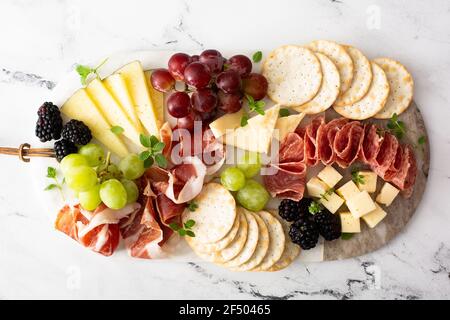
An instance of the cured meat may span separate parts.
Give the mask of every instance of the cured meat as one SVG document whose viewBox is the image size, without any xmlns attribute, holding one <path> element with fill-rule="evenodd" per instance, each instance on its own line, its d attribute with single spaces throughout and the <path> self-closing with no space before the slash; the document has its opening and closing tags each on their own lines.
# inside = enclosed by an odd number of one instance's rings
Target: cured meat
<svg viewBox="0 0 450 320">
<path fill-rule="evenodd" d="M 369 164 L 373 162 L 375 158 L 378 153 L 384 137 L 378 134 L 378 129 L 375 125 L 371 124 L 366 124 L 364 128 L 364 139 L 360 151 L 360 158 L 364 163 Z"/>
<path fill-rule="evenodd" d="M 325 125 L 320 126 L 317 133 L 317 147 L 318 159 L 321 160 L 324 165 L 329 165 L 333 164 L 336 160 L 336 154 L 334 150 L 334 141 L 337 133 L 347 122 L 348 124 L 348 119 L 344 118 L 338 118 L 331 121 Z"/>
<path fill-rule="evenodd" d="M 397 173 L 401 168 L 403 156 L 403 148 L 401 144 L 398 144 L 395 157 L 394 156 L 394 160 L 389 168 L 386 172 L 383 178 L 387 181 L 391 181 L 392 179 Z"/>
<path fill-rule="evenodd" d="M 405 196 L 410 196 L 412 192 L 412 189 L 415 183 L 416 176 L 417 170 L 417 166 L 412 147 L 410 145 L 406 145 L 403 149 L 403 153 L 400 168 L 394 177 L 390 181 L 401 190 L 403 190 Z"/>
<path fill-rule="evenodd" d="M 302 137 L 296 133 L 289 133 L 286 137 L 281 146 L 279 152 L 278 163 L 271 163 L 270 168 L 272 174 L 263 176 L 263 180 L 267 190 L 274 197 L 288 198 L 297 201 L 301 200 L 303 197 L 305 186 L 306 170 L 306 166 L 304 162 L 304 143 Z"/>
<path fill-rule="evenodd" d="M 364 129 L 358 121 L 353 121 L 344 125 L 336 134 L 335 139 L 333 145 L 334 151 L 336 155 L 336 162 L 340 167 L 345 168 L 349 166 L 358 159 L 359 152 L 363 141 L 364 135 Z"/>
<path fill-rule="evenodd" d="M 318 116 L 312 120 L 310 124 L 306 127 L 304 137 L 304 150 L 305 162 L 307 166 L 315 166 L 319 161 L 318 157 L 317 140 L 317 133 L 320 127 L 325 124 L 325 120 L 323 116 Z"/>
<path fill-rule="evenodd" d="M 161 224 L 168 225 L 173 222 L 177 222 L 180 223 L 181 219 L 181 215 L 186 207 L 186 204 L 176 204 L 171 200 L 163 194 L 161 194 L 156 197 L 156 208 L 158 212 L 160 218 Z"/>
<path fill-rule="evenodd" d="M 372 162 L 370 162 L 371 169 L 378 175 L 385 180 L 385 175 L 391 166 L 392 162 L 395 160 L 398 146 L 399 144 L 397 139 L 391 134 L 386 132 L 384 135 L 384 139 L 376 156 Z"/>
</svg>

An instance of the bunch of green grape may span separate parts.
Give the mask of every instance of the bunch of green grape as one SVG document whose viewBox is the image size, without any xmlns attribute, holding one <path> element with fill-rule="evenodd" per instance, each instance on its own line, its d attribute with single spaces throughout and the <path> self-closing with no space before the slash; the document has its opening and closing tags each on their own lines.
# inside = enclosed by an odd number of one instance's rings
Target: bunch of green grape
<svg viewBox="0 0 450 320">
<path fill-rule="evenodd" d="M 270 198 L 269 194 L 263 186 L 250 178 L 254 177 L 261 170 L 261 159 L 259 153 L 246 152 L 236 167 L 230 167 L 224 170 L 221 174 L 221 184 L 228 190 L 236 192 L 235 196 L 238 203 L 248 210 L 256 212 L 262 210 L 266 205 Z"/>
<path fill-rule="evenodd" d="M 68 187 L 77 193 L 80 204 L 86 210 L 95 210 L 102 202 L 108 207 L 112 209 L 118 210 L 137 200 L 139 195 L 139 191 L 136 184 L 133 180 L 137 179 L 143 175 L 145 171 L 144 164 L 136 154 L 130 154 L 121 160 L 118 166 L 114 164 L 109 163 L 109 156 L 105 161 L 105 154 L 103 149 L 98 144 L 90 143 L 79 149 L 78 154 L 71 154 L 65 157 L 61 162 L 61 169 Z"/>
</svg>

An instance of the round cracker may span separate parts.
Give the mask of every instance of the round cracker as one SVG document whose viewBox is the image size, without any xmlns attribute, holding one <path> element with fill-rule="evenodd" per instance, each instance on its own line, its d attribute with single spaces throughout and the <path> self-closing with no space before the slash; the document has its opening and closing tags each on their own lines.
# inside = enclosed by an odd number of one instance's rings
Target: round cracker
<svg viewBox="0 0 450 320">
<path fill-rule="evenodd" d="M 276 263 L 281 257 L 284 251 L 285 247 L 285 234 L 282 225 L 270 212 L 262 211 L 258 213 L 264 221 L 268 227 L 269 231 L 269 236 L 270 240 L 268 252 L 260 264 L 255 268 L 251 271 L 266 271 Z"/>
<path fill-rule="evenodd" d="M 259 233 L 257 246 L 251 258 L 246 262 L 236 267 L 230 268 L 233 271 L 248 271 L 259 265 L 266 255 L 268 251 L 270 242 L 269 231 L 268 227 L 262 218 L 258 215 L 252 212 L 249 212 L 255 219 L 258 225 L 258 229 Z"/>
<path fill-rule="evenodd" d="M 207 253 L 213 253 L 221 250 L 227 247 L 235 238 L 239 230 L 240 224 L 241 219 L 238 219 L 239 215 L 236 215 L 235 221 L 232 228 L 228 234 L 222 239 L 216 242 L 212 243 L 202 243 L 197 241 L 195 237 L 186 237 L 186 241 L 190 244 L 191 247 L 195 247 L 197 251 Z"/>
<path fill-rule="evenodd" d="M 218 263 L 224 263 L 231 260 L 237 256 L 242 250 L 246 242 L 248 233 L 248 224 L 243 208 L 239 207 L 237 209 L 240 221 L 240 225 L 239 230 L 235 238 L 227 247 L 222 250 L 217 252 L 213 262 Z"/>
<path fill-rule="evenodd" d="M 321 63 L 321 67 L 323 76 L 322 84 L 320 89 L 316 96 L 311 100 L 305 104 L 294 108 L 296 111 L 301 112 L 308 114 L 316 114 L 322 112 L 326 110 L 334 103 L 338 96 L 340 92 L 340 79 L 339 72 L 337 68 L 331 60 L 326 55 L 319 53 L 315 53 Z"/>
<path fill-rule="evenodd" d="M 351 105 L 342 106 L 342 107 L 333 106 L 336 112 L 347 118 L 357 120 L 363 120 L 372 117 L 382 109 L 386 103 L 389 93 L 389 84 L 385 73 L 382 68 L 375 63 L 371 62 L 373 78 L 370 88 L 366 95 L 359 101 Z"/>
<path fill-rule="evenodd" d="M 331 59 L 338 69 L 339 71 L 341 84 L 340 88 L 341 92 L 347 91 L 350 87 L 352 82 L 354 69 L 353 62 L 349 54 L 345 51 L 344 47 L 335 42 L 326 40 L 318 40 L 310 43 L 305 47 L 307 47 L 315 52 L 318 52 L 324 54 Z"/>
<path fill-rule="evenodd" d="M 295 259 L 299 255 L 300 251 L 300 247 L 292 242 L 290 239 L 289 232 L 290 224 L 279 216 L 277 212 L 272 214 L 279 220 L 282 225 L 285 236 L 286 241 L 284 250 L 282 255 L 278 261 L 271 267 L 266 271 L 278 271 L 283 269 L 289 266 Z"/>
<path fill-rule="evenodd" d="M 400 114 L 408 108 L 413 98 L 414 86 L 414 82 L 411 75 L 403 65 L 393 59 L 385 58 L 378 58 L 373 61 L 378 64 L 385 72 L 391 89 L 385 106 L 381 111 L 377 113 L 374 117 L 380 119 L 386 119 L 391 118 L 394 113 Z"/>
<path fill-rule="evenodd" d="M 296 106 L 301 105 L 312 99 L 316 95 L 320 88 L 322 80 L 322 74 L 319 60 L 310 49 L 292 45 L 286 45 L 278 48 L 271 52 L 265 61 L 262 68 L 262 74 L 268 79 L 268 95 L 273 101 L 286 106 Z"/>
<path fill-rule="evenodd" d="M 367 93 L 370 87 L 372 80 L 372 69 L 369 61 L 364 55 L 361 51 L 351 46 L 343 46 L 347 52 L 350 56 L 353 62 L 354 66 L 354 74 L 352 82 L 350 88 L 346 91 L 341 94 L 333 105 L 340 106 L 350 105 L 362 99 Z"/>
<path fill-rule="evenodd" d="M 221 185 L 217 183 L 209 183 L 203 187 L 202 192 L 198 195 L 194 201 L 197 204 L 198 208 L 194 211 L 185 210 L 183 214 L 183 223 L 191 219 L 195 221 L 195 224 L 192 229 L 196 236 L 196 241 L 203 243 L 214 243 L 224 238 L 229 233 L 233 226 L 236 216 L 236 204 L 234 199 L 230 192 Z"/>
<path fill-rule="evenodd" d="M 247 239 L 243 248 L 241 252 L 237 256 L 223 264 L 224 267 L 236 267 L 246 262 L 251 258 L 255 251 L 258 243 L 259 231 L 258 223 L 255 218 L 251 213 L 244 209 L 244 213 L 248 223 L 248 230 Z"/>
</svg>

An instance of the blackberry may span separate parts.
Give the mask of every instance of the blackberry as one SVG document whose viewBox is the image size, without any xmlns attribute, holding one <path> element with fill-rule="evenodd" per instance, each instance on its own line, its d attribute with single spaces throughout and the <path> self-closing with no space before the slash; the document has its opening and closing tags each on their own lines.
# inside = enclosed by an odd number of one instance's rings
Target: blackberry
<svg viewBox="0 0 450 320">
<path fill-rule="evenodd" d="M 64 125 L 62 132 L 62 138 L 72 142 L 78 145 L 85 145 L 91 141 L 92 137 L 91 131 L 90 131 L 89 127 L 85 125 L 82 121 L 72 119 Z"/>
<path fill-rule="evenodd" d="M 299 201 L 294 201 L 290 199 L 283 199 L 279 206 L 279 215 L 285 220 L 291 222 L 298 220 L 302 216 L 309 214 L 308 208 L 312 201 L 313 200 L 308 198 L 304 198 Z"/>
<path fill-rule="evenodd" d="M 61 135 L 62 126 L 62 120 L 59 108 L 50 102 L 45 102 L 38 110 L 38 119 L 36 123 L 35 134 L 39 138 L 41 142 L 46 142 L 52 140 L 56 140 L 60 139 Z"/>
<path fill-rule="evenodd" d="M 301 217 L 295 222 L 291 225 L 289 231 L 289 235 L 293 243 L 299 245 L 302 249 L 307 250 L 311 249 L 315 247 L 318 241 L 319 237 L 319 231 L 316 224 L 310 215 L 306 215 Z"/>
<path fill-rule="evenodd" d="M 77 153 L 78 151 L 77 146 L 72 142 L 65 139 L 62 139 L 54 143 L 54 148 L 57 161 L 59 162 L 66 156 L 70 154 Z"/>
<path fill-rule="evenodd" d="M 339 216 L 333 214 L 327 210 L 323 210 L 315 214 L 314 214 L 313 218 L 318 228 L 320 234 L 325 240 L 330 241 L 340 238 L 341 234 L 341 222 Z"/>
</svg>

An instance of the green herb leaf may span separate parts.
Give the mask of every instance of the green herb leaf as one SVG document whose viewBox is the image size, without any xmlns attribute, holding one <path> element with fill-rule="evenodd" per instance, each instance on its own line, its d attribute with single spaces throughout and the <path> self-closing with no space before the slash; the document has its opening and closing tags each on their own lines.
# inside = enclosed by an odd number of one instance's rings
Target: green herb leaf
<svg viewBox="0 0 450 320">
<path fill-rule="evenodd" d="M 181 227 L 177 224 L 179 223 L 174 222 L 172 223 L 170 223 L 169 226 L 172 230 L 177 231 L 181 229 Z"/>
<path fill-rule="evenodd" d="M 141 161 L 145 161 L 151 157 L 151 155 L 150 151 L 144 151 L 139 154 L 139 158 Z"/>
<path fill-rule="evenodd" d="M 327 195 L 328 196 L 329 196 L 333 194 L 335 190 L 333 189 L 335 188 L 331 188 L 329 189 L 325 192 L 326 193 L 321 194 L 321 198 L 322 198 L 327 201 L 328 201 Z"/>
<path fill-rule="evenodd" d="M 168 167 L 167 166 L 167 161 L 163 154 L 158 154 L 155 156 L 155 160 L 159 167 L 164 168 Z"/>
<path fill-rule="evenodd" d="M 314 201 L 309 205 L 308 209 L 309 213 L 313 215 L 322 211 L 322 207 L 321 204 L 316 201 Z"/>
<path fill-rule="evenodd" d="M 47 170 L 47 176 L 45 177 L 50 178 L 56 178 L 57 173 L 55 168 L 53 167 L 48 167 Z"/>
<path fill-rule="evenodd" d="M 159 143 L 159 139 L 156 136 L 152 135 L 150 137 L 150 146 L 153 147 L 158 143 Z"/>
<path fill-rule="evenodd" d="M 123 133 L 124 131 L 124 129 L 122 127 L 118 126 L 114 126 L 110 129 L 115 135 L 119 135 Z"/>
<path fill-rule="evenodd" d="M 143 134 L 140 134 L 140 143 L 145 147 L 150 148 L 151 146 L 150 137 Z"/>
<path fill-rule="evenodd" d="M 52 190 L 54 189 L 59 187 L 55 184 L 50 184 L 43 190 L 46 191 Z"/>
<path fill-rule="evenodd" d="M 354 233 L 342 233 L 341 235 L 341 239 L 343 240 L 347 240 L 351 239 L 354 235 Z"/>
<path fill-rule="evenodd" d="M 254 104 L 255 102 L 254 98 L 250 95 L 249 94 L 245 94 L 245 96 L 247 100 L 249 105 Z"/>
<path fill-rule="evenodd" d="M 86 83 L 88 77 L 91 73 L 95 73 L 95 70 L 88 66 L 84 65 L 77 65 L 76 68 L 76 70 L 80 77 L 80 80 L 83 86 L 87 84 Z"/>
<path fill-rule="evenodd" d="M 426 140 L 426 137 L 424 136 L 420 136 L 418 139 L 418 144 L 421 145 L 425 144 Z"/>
<path fill-rule="evenodd" d="M 399 120 L 398 121 L 398 116 L 395 112 L 389 120 L 387 127 L 393 135 L 395 135 L 398 139 L 402 139 L 406 132 L 406 126 L 404 122 Z"/>
<path fill-rule="evenodd" d="M 190 202 L 189 204 L 188 202 L 188 207 L 187 207 L 189 211 L 194 212 L 198 207 L 198 205 L 194 202 Z"/>
<path fill-rule="evenodd" d="M 180 229 L 179 228 L 178 233 L 180 236 L 185 236 L 186 234 L 186 230 L 184 229 Z"/>
<path fill-rule="evenodd" d="M 161 152 L 165 147 L 165 143 L 161 142 L 157 142 L 152 148 L 152 151 L 156 153 Z"/>
<path fill-rule="evenodd" d="M 355 184 L 360 185 L 366 184 L 365 183 L 365 181 L 364 176 L 359 173 L 359 170 L 355 169 L 356 170 L 353 170 L 351 174 L 352 176 L 352 180 Z"/>
<path fill-rule="evenodd" d="M 252 57 L 254 63 L 259 63 L 262 59 L 262 52 L 260 51 L 258 51 L 254 53 Z"/>
<path fill-rule="evenodd" d="M 282 117 L 286 117 L 290 115 L 290 114 L 289 110 L 285 108 L 281 108 L 279 111 L 279 116 Z"/>
<path fill-rule="evenodd" d="M 265 102 L 263 101 L 258 101 L 254 103 L 254 105 L 253 110 L 259 114 L 262 115 L 266 114 L 265 113 L 264 109 L 263 109 L 265 105 Z"/>
<path fill-rule="evenodd" d="M 191 237 L 195 237 L 195 233 L 193 231 L 189 230 L 187 230 L 186 233 L 187 236 Z"/>
<path fill-rule="evenodd" d="M 151 157 L 150 157 L 144 161 L 144 166 L 145 168 L 149 168 L 153 165 L 154 161 L 155 160 Z"/>
<path fill-rule="evenodd" d="M 187 221 L 184 225 L 184 226 L 186 229 L 190 229 L 195 225 L 195 221 L 191 219 Z"/>
<path fill-rule="evenodd" d="M 240 122 L 240 126 L 242 127 L 245 127 L 248 123 L 248 115 L 244 115 L 244 117 L 243 115 Z"/>
</svg>

